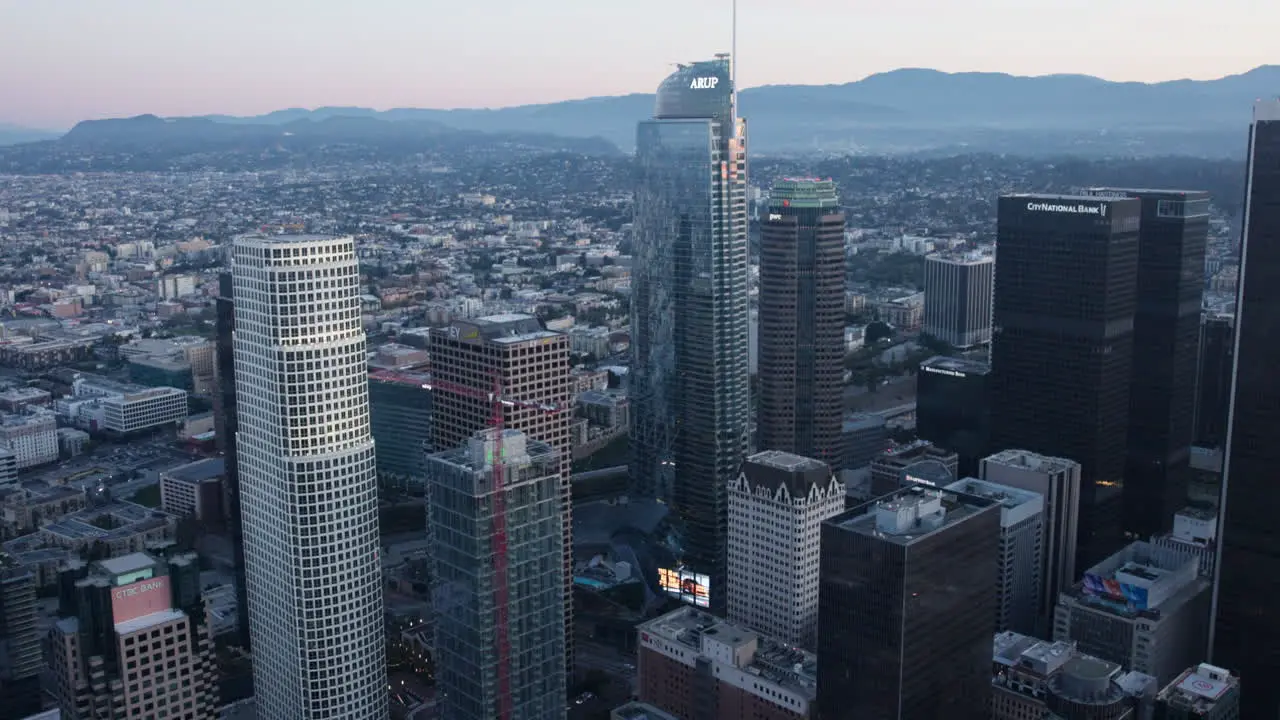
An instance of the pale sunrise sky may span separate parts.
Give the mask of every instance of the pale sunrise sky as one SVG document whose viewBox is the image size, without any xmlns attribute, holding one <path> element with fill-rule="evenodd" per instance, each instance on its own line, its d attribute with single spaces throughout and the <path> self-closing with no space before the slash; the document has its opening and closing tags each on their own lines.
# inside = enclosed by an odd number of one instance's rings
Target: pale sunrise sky
<svg viewBox="0 0 1280 720">
<path fill-rule="evenodd" d="M 0 0 L 0 122 L 61 130 L 83 119 L 137 115 L 256 114 L 282 108 L 351 105 L 374 107 L 492 107 L 653 90 L 675 62 L 705 58 L 730 47 L 730 0 Z M 1119 80 L 1208 79 L 1280 62 L 1280 2 L 1255 0 L 920 0 L 739 0 L 740 85 L 842 83 L 901 67 L 996 71 L 1033 75 L 1072 72 Z"/>
</svg>

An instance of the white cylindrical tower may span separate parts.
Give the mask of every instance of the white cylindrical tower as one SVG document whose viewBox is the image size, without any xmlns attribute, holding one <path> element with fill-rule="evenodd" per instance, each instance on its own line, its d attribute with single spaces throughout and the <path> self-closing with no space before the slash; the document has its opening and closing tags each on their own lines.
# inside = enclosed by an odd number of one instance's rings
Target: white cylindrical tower
<svg viewBox="0 0 1280 720">
<path fill-rule="evenodd" d="M 248 235 L 236 238 L 233 248 L 235 314 L 234 361 L 239 426 L 237 438 L 246 580 L 258 716 L 274 720 L 387 718 L 388 712 L 374 446 L 370 430 L 365 336 L 361 323 L 358 268 L 353 237 Z"/>
</svg>

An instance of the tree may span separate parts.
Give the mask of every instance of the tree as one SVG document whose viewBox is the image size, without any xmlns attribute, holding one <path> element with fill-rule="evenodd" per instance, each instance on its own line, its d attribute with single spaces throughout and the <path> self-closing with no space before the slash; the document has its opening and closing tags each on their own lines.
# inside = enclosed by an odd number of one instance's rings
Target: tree
<svg viewBox="0 0 1280 720">
<path fill-rule="evenodd" d="M 881 339 L 888 338 L 892 338 L 894 334 L 892 328 L 884 322 L 876 321 L 867 326 L 865 332 L 865 344 L 869 346 L 874 344 Z"/>
</svg>

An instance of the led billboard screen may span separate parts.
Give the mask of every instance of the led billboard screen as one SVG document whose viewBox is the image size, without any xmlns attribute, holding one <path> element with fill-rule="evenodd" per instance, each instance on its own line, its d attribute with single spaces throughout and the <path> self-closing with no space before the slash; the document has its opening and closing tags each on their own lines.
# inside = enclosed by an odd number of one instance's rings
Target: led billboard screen
<svg viewBox="0 0 1280 720">
<path fill-rule="evenodd" d="M 1093 573 L 1084 574 L 1083 589 L 1086 594 L 1105 598 L 1122 603 L 1136 610 L 1145 610 L 1149 608 L 1148 589 L 1120 582 L 1113 578 L 1105 578 Z"/>
<path fill-rule="evenodd" d="M 708 575 L 695 573 L 682 569 L 673 569 L 659 568 L 659 584 L 663 591 L 672 596 L 699 607 L 705 608 L 709 607 L 709 593 L 710 579 Z"/>
<path fill-rule="evenodd" d="M 171 598 L 167 575 L 156 578 L 143 580 L 131 584 L 113 588 L 111 592 L 112 604 L 113 622 L 117 624 L 149 614 L 171 609 Z"/>
</svg>

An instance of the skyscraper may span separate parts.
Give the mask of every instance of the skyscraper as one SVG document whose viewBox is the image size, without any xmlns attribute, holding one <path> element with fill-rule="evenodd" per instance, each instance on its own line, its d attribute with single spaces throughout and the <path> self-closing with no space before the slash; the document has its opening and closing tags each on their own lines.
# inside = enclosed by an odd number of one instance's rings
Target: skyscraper
<svg viewBox="0 0 1280 720">
<path fill-rule="evenodd" d="M 1204 259 L 1208 233 L 1209 197 L 1205 192 L 1107 188 L 1090 191 L 1094 197 L 1134 197 L 1141 201 L 1136 307 L 1134 327 L 1127 457 L 1124 481 L 1124 531 L 1143 538 L 1171 529 L 1174 514 L 1186 505 L 1193 431 L 1199 333 L 1204 281 Z"/>
<path fill-rule="evenodd" d="M 247 235 L 236 238 L 233 249 L 237 447 L 257 714 L 270 719 L 386 718 L 388 709 L 374 445 L 370 432 L 365 337 L 360 320 L 359 273 L 353 237 Z"/>
<path fill-rule="evenodd" d="M 251 645 L 245 570 L 245 564 L 236 437 L 238 427 L 236 401 L 234 335 L 235 323 L 234 294 L 234 279 L 230 272 L 219 273 L 219 294 L 215 301 L 215 361 L 214 365 L 215 387 L 213 402 L 217 449 L 224 457 L 223 506 L 227 520 L 227 529 L 233 552 L 235 589 L 237 605 L 237 640 L 243 648 L 250 649 Z"/>
<path fill-rule="evenodd" d="M 1275 430 L 1280 427 L 1280 376 L 1276 372 L 1277 340 L 1280 336 L 1280 99 L 1270 99 L 1256 104 L 1249 146 L 1244 227 L 1236 317 L 1237 321 L 1233 396 L 1222 488 L 1218 580 L 1215 590 L 1216 626 L 1211 645 L 1213 663 L 1239 673 L 1242 682 L 1241 717 L 1274 719 L 1280 714 L 1280 686 L 1274 680 L 1280 673 L 1280 613 L 1275 612 L 1273 599 L 1280 590 L 1280 532 L 1275 521 L 1280 492 L 1275 480 L 1280 454 Z"/>
<path fill-rule="evenodd" d="M 730 487 L 728 612 L 729 620 L 796 646 L 812 650 L 817 639 L 819 566 L 818 544 L 822 522 L 845 509 L 845 490 L 828 465 L 820 461 L 770 449 L 750 456 L 744 463 L 742 472 Z"/>
<path fill-rule="evenodd" d="M 760 246 L 759 335 L 757 445 L 761 450 L 779 450 L 835 464 L 839 462 L 844 401 L 842 380 L 844 348 L 845 223 L 834 184 L 831 180 L 789 179 L 775 182 L 761 229 Z"/>
<path fill-rule="evenodd" d="M 564 627 L 566 671 L 573 672 L 572 588 L 572 528 L 570 475 L 572 456 L 569 431 L 571 388 L 568 335 L 544 329 L 536 317 L 520 314 L 505 314 L 470 320 L 459 320 L 447 327 L 431 329 L 430 350 L 432 361 L 432 446 L 441 452 L 466 445 L 476 432 L 492 425 L 494 404 L 490 394 L 497 388 L 511 402 L 503 407 L 504 427 L 524 433 L 529 439 L 549 444 L 555 451 L 560 470 L 560 511 L 562 515 L 562 566 L 559 576 L 564 580 Z"/>
<path fill-rule="evenodd" d="M 970 348 L 990 342 L 995 259 L 992 255 L 975 252 L 933 254 L 926 257 L 924 271 L 925 295 L 922 332 L 958 348 Z"/>
<path fill-rule="evenodd" d="M 128 717 L 198 719 L 216 716 L 219 704 L 213 642 L 208 631 L 200 590 L 198 557 L 192 553 L 162 560 L 145 553 L 135 553 L 66 568 L 61 574 L 60 618 L 49 633 L 50 664 L 62 717 L 77 720 Z"/>
<path fill-rule="evenodd" d="M 985 720 L 990 716 L 992 636 L 997 608 L 1000 505 L 989 499 L 914 485 L 827 520 L 822 526 L 818 653 L 818 711 L 823 720 L 859 720 L 863 718 Z"/>
<path fill-rule="evenodd" d="M 976 475 L 979 461 L 988 454 L 990 446 L 990 367 L 986 363 L 959 357 L 936 356 L 920 363 L 917 375 L 917 436 L 941 448 L 955 452 L 959 460 L 957 475 L 963 477 Z"/>
<path fill-rule="evenodd" d="M 1235 317 L 1228 314 L 1208 314 L 1201 319 L 1199 346 L 1199 358 L 1196 393 L 1194 444 L 1201 447 L 1219 449 L 1225 447 L 1231 399 L 1231 387 L 1233 368 Z"/>
<path fill-rule="evenodd" d="M 640 122 L 637 133 L 638 184 L 635 195 L 635 259 L 632 278 L 631 369 L 633 478 L 639 492 L 668 499 L 682 527 L 682 559 L 691 570 L 711 576 L 711 606 L 723 609 L 726 559 L 727 487 L 738 471 L 748 446 L 748 317 L 745 122 L 736 116 L 729 57 L 720 55 L 715 60 L 683 65 L 659 85 L 653 120 Z"/>
<path fill-rule="evenodd" d="M 1008 195 L 999 199 L 997 267 L 994 304 L 992 448 L 1015 448 L 1075 460 L 1082 465 L 1077 565 L 1088 567 L 1122 546 L 1122 487 L 1126 457 L 1141 204 L 1139 200 L 1045 195 Z"/>
<path fill-rule="evenodd" d="M 529 440 L 518 430 L 480 430 L 462 447 L 428 456 L 428 531 L 432 546 L 432 590 L 436 609 L 434 654 L 442 717 L 457 720 L 565 718 L 566 706 L 564 645 L 560 460 L 551 445 Z"/>
</svg>

